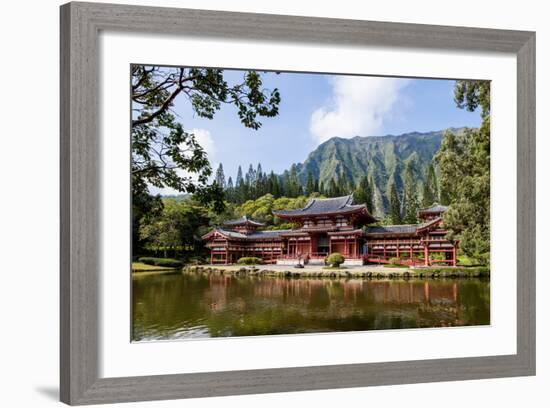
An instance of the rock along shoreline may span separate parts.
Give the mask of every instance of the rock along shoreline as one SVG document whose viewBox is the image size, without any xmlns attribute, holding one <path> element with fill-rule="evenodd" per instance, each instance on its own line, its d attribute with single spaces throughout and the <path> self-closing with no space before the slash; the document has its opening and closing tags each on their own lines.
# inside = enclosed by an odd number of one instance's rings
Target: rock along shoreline
<svg viewBox="0 0 550 408">
<path fill-rule="evenodd" d="M 399 279 L 418 278 L 422 279 L 437 278 L 487 278 L 491 275 L 488 267 L 437 267 L 415 268 L 388 268 L 376 266 L 372 267 L 366 266 L 353 268 L 331 269 L 315 268 L 293 269 L 288 267 L 275 269 L 265 265 L 251 266 L 222 266 L 198 265 L 196 266 L 186 266 L 182 268 L 182 273 L 208 273 L 233 276 L 255 276 L 278 277 L 305 278 L 352 278 Z"/>
</svg>

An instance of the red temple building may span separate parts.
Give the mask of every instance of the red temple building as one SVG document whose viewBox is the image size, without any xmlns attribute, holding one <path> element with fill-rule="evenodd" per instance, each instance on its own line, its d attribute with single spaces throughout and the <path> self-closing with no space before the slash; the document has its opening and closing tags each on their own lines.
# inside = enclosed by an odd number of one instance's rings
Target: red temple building
<svg viewBox="0 0 550 408">
<path fill-rule="evenodd" d="M 367 226 L 378 221 L 369 212 L 365 204 L 353 204 L 353 195 L 324 199 L 312 198 L 304 208 L 295 210 L 273 211 L 274 215 L 296 226 L 290 230 L 263 230 L 264 224 L 245 217 L 235 220 L 226 221 L 223 226 L 214 229 L 202 237 L 210 251 L 212 264 L 229 264 L 236 263 L 240 257 L 251 256 L 261 258 L 264 262 L 291 265 L 298 263 L 323 264 L 326 256 L 335 252 L 341 253 L 345 259 L 345 264 L 361 265 L 367 263 L 382 263 L 397 262 L 409 265 L 431 265 L 439 263 L 456 267 L 456 242 L 451 242 L 445 238 L 447 231 L 443 228 L 442 215 L 448 207 L 435 204 L 418 212 L 419 224 L 403 225 Z"/>
</svg>

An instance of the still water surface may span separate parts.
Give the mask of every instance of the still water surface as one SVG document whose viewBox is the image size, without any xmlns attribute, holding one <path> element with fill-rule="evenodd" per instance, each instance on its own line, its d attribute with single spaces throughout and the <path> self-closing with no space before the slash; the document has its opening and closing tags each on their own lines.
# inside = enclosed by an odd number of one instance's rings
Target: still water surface
<svg viewBox="0 0 550 408">
<path fill-rule="evenodd" d="M 132 309 L 133 318 L 132 337 L 134 341 L 179 339 L 188 338 L 285 334 L 388 329 L 481 325 L 490 324 L 490 284 L 488 280 L 472 279 L 410 280 L 386 280 L 311 278 L 235 277 L 194 272 L 168 275 L 152 275 L 133 278 Z"/>
</svg>

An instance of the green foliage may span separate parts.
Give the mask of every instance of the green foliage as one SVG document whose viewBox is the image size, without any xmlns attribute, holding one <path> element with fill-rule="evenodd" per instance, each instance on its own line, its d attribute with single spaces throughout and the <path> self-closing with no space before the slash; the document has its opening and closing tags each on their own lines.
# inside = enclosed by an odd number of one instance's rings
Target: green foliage
<svg viewBox="0 0 550 408">
<path fill-rule="evenodd" d="M 357 186 L 354 192 L 354 202 L 361 204 L 365 203 L 369 212 L 374 212 L 374 206 L 373 187 L 369 179 L 368 175 L 365 175 L 361 180 Z"/>
<path fill-rule="evenodd" d="M 260 258 L 256 257 L 242 257 L 238 259 L 237 263 L 241 265 L 252 265 L 261 264 L 262 262 L 262 260 Z"/>
<path fill-rule="evenodd" d="M 426 169 L 426 174 L 425 181 L 423 186 L 422 201 L 422 207 L 425 208 L 429 207 L 435 203 L 439 201 L 438 186 L 437 180 L 434 168 L 431 162 Z"/>
<path fill-rule="evenodd" d="M 183 266 L 183 263 L 181 261 L 174 259 L 167 258 L 145 257 L 141 257 L 137 260 L 140 262 L 148 265 L 152 265 L 162 267 L 178 268 Z"/>
<path fill-rule="evenodd" d="M 133 197 L 146 193 L 148 186 L 163 187 L 170 187 L 180 192 L 193 194 L 204 203 L 211 205 L 218 211 L 223 210 L 223 186 L 208 181 L 212 171 L 207 155 L 194 134 L 185 130 L 172 110 L 176 98 L 185 96 L 190 102 L 194 112 L 199 117 L 211 119 L 224 103 L 236 106 L 239 119 L 244 126 L 253 129 L 262 127 L 258 117 L 272 117 L 277 115 L 280 101 L 279 90 L 268 91 L 264 89 L 260 74 L 255 71 L 247 71 L 242 82 L 230 85 L 224 78 L 224 71 L 220 69 L 204 68 L 164 67 L 137 65 L 131 66 L 132 130 L 132 163 L 131 172 Z M 182 175 L 184 170 L 187 175 Z"/>
<path fill-rule="evenodd" d="M 412 161 L 407 164 L 407 167 L 405 172 L 404 185 L 404 203 L 403 201 L 404 215 L 403 222 L 409 224 L 413 224 L 417 222 L 417 212 L 419 208 L 418 191 L 417 178 L 415 175 L 414 165 Z"/>
<path fill-rule="evenodd" d="M 285 197 L 276 198 L 271 194 L 267 194 L 255 200 L 249 200 L 238 206 L 234 210 L 235 216 L 239 217 L 244 215 L 260 221 L 266 223 L 269 229 L 286 229 L 291 225 L 273 216 L 272 212 L 278 210 L 303 208 L 307 203 L 309 198 L 305 196 L 301 196 L 293 198 Z"/>
<path fill-rule="evenodd" d="M 481 263 L 488 264 L 490 249 L 490 83 L 486 81 L 457 81 L 455 88 L 455 99 L 457 106 L 473 111 L 481 107 L 482 124 L 479 129 L 468 129 L 461 135 L 456 135 L 450 132 L 445 134 L 441 147 L 435 158 L 439 166 L 441 187 L 450 203 L 449 209 L 444 216 L 444 223 L 449 232 L 449 238 L 460 241 L 460 250 L 469 257 Z"/>
<path fill-rule="evenodd" d="M 342 263 L 344 263 L 345 259 L 343 255 L 339 253 L 336 252 L 331 254 L 326 257 L 325 262 L 328 266 L 337 268 L 338 266 L 339 268 Z"/>
<path fill-rule="evenodd" d="M 207 228 L 210 220 L 208 209 L 195 200 L 189 198 L 184 200 L 178 201 L 174 199 L 163 199 L 163 209 L 156 215 L 142 218 L 139 229 L 140 237 L 145 243 L 145 248 L 157 252 L 162 251 L 165 255 L 169 252 L 175 253 L 182 249 L 197 250 L 198 240 L 201 233 L 201 229 Z"/>
<path fill-rule="evenodd" d="M 392 182 L 390 189 L 390 217 L 392 224 L 402 224 L 401 209 L 401 205 L 397 191 L 396 182 Z"/>
</svg>

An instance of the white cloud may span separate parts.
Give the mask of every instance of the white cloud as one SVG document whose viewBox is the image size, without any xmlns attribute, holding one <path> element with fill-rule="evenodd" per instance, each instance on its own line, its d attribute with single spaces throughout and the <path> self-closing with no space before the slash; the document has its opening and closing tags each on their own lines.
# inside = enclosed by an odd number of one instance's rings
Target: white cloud
<svg viewBox="0 0 550 408">
<path fill-rule="evenodd" d="M 211 178 L 211 180 L 214 176 L 215 171 L 219 163 L 216 160 L 216 147 L 212 136 L 209 130 L 198 128 L 194 128 L 188 131 L 188 132 L 193 134 L 199 144 L 206 152 L 213 171 Z M 159 188 L 151 186 L 148 188 L 153 195 L 159 193 L 163 195 L 177 195 L 182 193 L 169 187 Z M 195 181 L 199 180 L 197 174 L 179 168 L 175 170 L 180 177 L 188 177 Z M 187 149 L 188 147 L 185 143 L 181 143 L 180 149 Z"/>
<path fill-rule="evenodd" d="M 400 92 L 408 83 L 407 79 L 367 77 L 341 76 L 332 80 L 332 93 L 331 100 L 325 105 L 313 112 L 310 123 L 310 130 L 313 137 L 321 143 L 335 136 L 346 138 L 351 138 L 358 135 L 365 136 L 374 135 L 382 130 L 382 126 L 385 120 L 390 117 L 395 104 L 400 96 Z"/>
<path fill-rule="evenodd" d="M 208 159 L 212 168 L 213 173 L 210 179 L 212 179 L 216 169 L 219 164 L 216 160 L 217 151 L 214 140 L 209 130 L 198 128 L 194 128 L 187 132 L 194 134 L 195 138 L 199 144 L 205 151 Z M 195 180 L 197 180 L 197 174 L 178 169 L 177 171 L 180 176 L 185 176 L 190 177 Z M 180 147 L 184 149 L 188 147 L 184 144 Z"/>
</svg>

